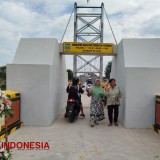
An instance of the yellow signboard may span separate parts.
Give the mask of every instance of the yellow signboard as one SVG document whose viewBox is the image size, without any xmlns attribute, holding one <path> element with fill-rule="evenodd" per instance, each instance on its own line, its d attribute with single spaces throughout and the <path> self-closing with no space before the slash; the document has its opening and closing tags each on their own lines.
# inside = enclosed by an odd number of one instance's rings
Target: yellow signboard
<svg viewBox="0 0 160 160">
<path fill-rule="evenodd" d="M 97 54 L 101 53 L 102 54 L 113 54 L 113 47 L 114 45 L 110 43 L 89 43 L 73 42 L 64 42 L 63 45 L 63 52 L 68 53 L 66 52 L 71 53 L 88 53 L 93 54 L 91 53 L 96 54 L 97 52 Z"/>
</svg>

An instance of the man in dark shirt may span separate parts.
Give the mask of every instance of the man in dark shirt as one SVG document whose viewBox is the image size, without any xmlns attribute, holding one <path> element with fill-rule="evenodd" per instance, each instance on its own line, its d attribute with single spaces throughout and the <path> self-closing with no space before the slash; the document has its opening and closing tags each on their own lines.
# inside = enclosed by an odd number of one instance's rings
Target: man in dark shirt
<svg viewBox="0 0 160 160">
<path fill-rule="evenodd" d="M 91 78 L 88 78 L 87 83 L 87 85 L 90 84 L 92 85 L 92 81 Z"/>
<path fill-rule="evenodd" d="M 66 90 L 68 94 L 68 99 L 72 98 L 79 101 L 80 97 L 80 93 L 84 93 L 83 89 L 79 86 L 78 87 L 78 83 L 77 85 L 71 84 L 70 86 L 69 84 Z"/>
<path fill-rule="evenodd" d="M 81 94 L 85 93 L 84 92 L 84 91 L 80 85 L 78 85 L 79 79 L 76 77 L 75 76 L 72 80 L 72 84 L 68 85 L 66 90 L 68 94 L 68 99 L 72 98 L 78 101 L 78 102 L 80 106 L 81 113 L 80 116 L 85 117 L 84 113 L 83 112 L 83 108 L 81 100 Z"/>
</svg>

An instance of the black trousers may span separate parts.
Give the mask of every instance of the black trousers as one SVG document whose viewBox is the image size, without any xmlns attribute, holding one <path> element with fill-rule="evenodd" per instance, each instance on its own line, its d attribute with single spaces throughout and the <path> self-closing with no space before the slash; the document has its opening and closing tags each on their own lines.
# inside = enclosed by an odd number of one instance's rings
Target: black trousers
<svg viewBox="0 0 160 160">
<path fill-rule="evenodd" d="M 109 105 L 108 108 L 108 112 L 109 122 L 112 123 L 113 121 L 113 109 L 114 111 L 114 122 L 117 122 L 118 121 L 119 107 L 118 105 Z"/>
</svg>

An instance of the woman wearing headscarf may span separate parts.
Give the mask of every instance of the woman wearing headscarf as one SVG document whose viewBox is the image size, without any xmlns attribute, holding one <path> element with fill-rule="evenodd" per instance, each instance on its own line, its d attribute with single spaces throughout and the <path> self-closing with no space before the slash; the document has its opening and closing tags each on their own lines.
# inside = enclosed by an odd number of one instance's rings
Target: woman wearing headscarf
<svg viewBox="0 0 160 160">
<path fill-rule="evenodd" d="M 97 79 L 94 86 L 93 85 L 92 89 L 89 90 L 89 95 L 91 95 L 90 113 L 90 119 L 91 127 L 94 127 L 95 124 L 98 125 L 98 121 L 100 121 L 104 119 L 105 119 L 104 112 L 103 104 L 102 99 L 102 98 L 104 95 L 104 90 L 101 86 L 101 83 L 99 79 Z"/>
</svg>

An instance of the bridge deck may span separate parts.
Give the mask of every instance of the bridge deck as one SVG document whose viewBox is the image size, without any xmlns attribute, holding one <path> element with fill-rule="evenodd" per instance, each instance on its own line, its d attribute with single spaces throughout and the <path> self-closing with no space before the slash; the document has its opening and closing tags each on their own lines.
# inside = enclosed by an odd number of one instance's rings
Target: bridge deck
<svg viewBox="0 0 160 160">
<path fill-rule="evenodd" d="M 107 126 L 108 120 L 107 118 L 97 126 L 92 129 L 89 125 L 89 98 L 85 95 L 82 96 L 82 101 L 85 105 L 84 106 L 84 110 L 86 115 L 85 119 L 78 118 L 73 124 L 71 124 L 63 118 L 64 112 L 62 112 L 52 126 L 48 127 L 35 127 L 25 126 L 11 135 L 9 137 L 9 141 L 18 142 L 32 142 L 39 141 L 44 142 L 48 141 L 50 146 L 50 150 L 21 150 L 13 149 L 13 159 L 29 160 L 27 159 L 35 160 L 151 160 L 160 159 L 160 154 L 159 150 L 160 144 L 160 136 L 151 130 L 149 129 L 125 129 L 123 126 L 115 127 L 116 126 L 110 127 Z"/>
</svg>

